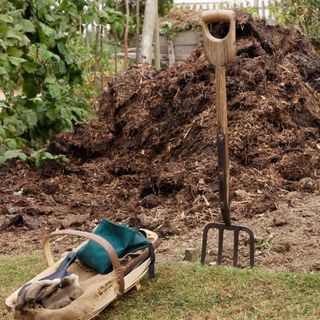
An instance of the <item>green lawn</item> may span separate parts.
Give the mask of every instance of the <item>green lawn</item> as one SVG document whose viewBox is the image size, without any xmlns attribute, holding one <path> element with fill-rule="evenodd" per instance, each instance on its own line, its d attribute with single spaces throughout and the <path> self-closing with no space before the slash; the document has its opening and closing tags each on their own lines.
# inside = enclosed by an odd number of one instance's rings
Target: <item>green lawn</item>
<svg viewBox="0 0 320 320">
<path fill-rule="evenodd" d="M 204 267 L 197 263 L 177 262 L 157 264 L 157 281 L 144 280 L 140 291 L 133 291 L 125 296 L 117 307 L 109 307 L 97 320 L 143 319 L 150 320 L 188 319 L 251 320 L 265 320 L 269 319 L 288 320 L 320 319 L 320 274 L 278 273 L 258 268 L 251 270 L 217 267 Z M 7 295 L 42 269 L 45 264 L 39 252 L 31 255 L 9 256 L 0 255 L 0 319 L 11 319 L 5 313 L 4 300 Z"/>
</svg>

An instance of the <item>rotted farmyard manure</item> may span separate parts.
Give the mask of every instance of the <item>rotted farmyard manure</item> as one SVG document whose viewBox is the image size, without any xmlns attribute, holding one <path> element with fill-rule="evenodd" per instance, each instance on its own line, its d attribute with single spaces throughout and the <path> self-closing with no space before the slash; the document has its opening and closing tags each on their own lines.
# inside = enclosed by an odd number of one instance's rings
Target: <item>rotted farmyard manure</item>
<svg viewBox="0 0 320 320">
<path fill-rule="evenodd" d="M 200 46 L 184 64 L 157 71 L 147 65 L 134 66 L 117 76 L 108 80 L 108 86 L 101 101 L 98 119 L 77 125 L 72 133 L 60 134 L 48 147 L 49 152 L 66 154 L 71 161 L 65 164 L 48 163 L 39 171 L 23 163 L 9 163 L 0 171 L 3 208 L 2 217 L 7 217 L 1 228 L 9 234 L 19 228 L 33 229 L 34 222 L 40 224 L 49 231 L 58 227 L 78 226 L 83 229 L 90 229 L 101 217 L 149 228 L 165 236 L 184 233 L 214 219 L 219 221 L 216 131 L 216 118 L 213 106 L 215 101 L 213 67 L 207 60 Z M 232 210 L 235 219 L 245 220 L 254 226 L 258 215 L 279 210 L 279 201 L 286 201 L 290 206 L 293 192 L 301 198 L 311 195 L 318 196 L 320 187 L 320 56 L 306 38 L 298 30 L 276 26 L 267 26 L 264 21 L 255 21 L 246 13 L 238 13 L 236 20 L 237 55 L 227 67 L 227 88 L 231 175 L 231 197 L 236 205 Z M 19 220 L 9 220 L 8 207 L 14 207 Z M 13 196 L 12 192 L 23 188 L 29 197 Z"/>
</svg>

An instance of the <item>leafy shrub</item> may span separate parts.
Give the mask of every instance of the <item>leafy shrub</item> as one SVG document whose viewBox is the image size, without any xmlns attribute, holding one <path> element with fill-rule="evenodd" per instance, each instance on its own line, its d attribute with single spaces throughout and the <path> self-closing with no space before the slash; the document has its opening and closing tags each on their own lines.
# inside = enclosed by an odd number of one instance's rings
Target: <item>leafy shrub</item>
<svg viewBox="0 0 320 320">
<path fill-rule="evenodd" d="M 283 23 L 297 26 L 301 31 L 309 37 L 311 41 L 312 41 L 320 47 L 320 0 L 284 0 L 276 5 L 271 7 L 271 11 L 275 16 L 278 23 Z"/>
<path fill-rule="evenodd" d="M 1 161 L 17 153 L 18 157 L 23 158 L 18 150 L 28 146 L 38 148 L 48 141 L 54 133 L 72 129 L 74 123 L 86 119 L 91 113 L 84 99 L 76 94 L 77 87 L 82 83 L 82 69 L 81 60 L 73 58 L 68 47 L 69 41 L 78 32 L 79 24 L 79 13 L 83 7 L 79 1 L 64 0 L 58 2 L 54 0 L 17 0 L 11 1 L 3 0 L 0 5 L 0 86 L 5 96 L 5 100 L 0 101 L 0 151 Z"/>
</svg>

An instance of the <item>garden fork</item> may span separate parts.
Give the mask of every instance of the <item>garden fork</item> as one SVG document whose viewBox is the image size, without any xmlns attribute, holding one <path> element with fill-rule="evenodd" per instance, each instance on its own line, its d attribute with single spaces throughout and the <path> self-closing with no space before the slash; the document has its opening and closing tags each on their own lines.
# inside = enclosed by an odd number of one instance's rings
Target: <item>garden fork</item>
<svg viewBox="0 0 320 320">
<path fill-rule="evenodd" d="M 233 258 L 233 266 L 238 266 L 239 235 L 242 230 L 249 235 L 250 258 L 250 266 L 254 267 L 254 236 L 252 231 L 247 227 L 231 224 L 230 213 L 230 196 L 229 185 L 230 181 L 229 158 L 229 150 L 227 126 L 227 105 L 226 84 L 225 65 L 232 60 L 236 53 L 235 32 L 235 15 L 233 11 L 229 10 L 216 10 L 202 13 L 203 43 L 206 54 L 210 62 L 215 65 L 216 97 L 217 127 L 218 161 L 219 183 L 219 189 L 220 207 L 224 223 L 210 223 L 206 225 L 203 231 L 203 237 L 201 259 L 201 263 L 204 264 L 207 249 L 208 231 L 211 229 L 218 229 L 218 256 L 217 263 L 221 265 L 222 261 L 224 230 L 229 230 L 234 232 Z M 221 39 L 211 36 L 207 25 L 220 22 L 229 24 L 229 30 L 227 35 Z"/>
</svg>

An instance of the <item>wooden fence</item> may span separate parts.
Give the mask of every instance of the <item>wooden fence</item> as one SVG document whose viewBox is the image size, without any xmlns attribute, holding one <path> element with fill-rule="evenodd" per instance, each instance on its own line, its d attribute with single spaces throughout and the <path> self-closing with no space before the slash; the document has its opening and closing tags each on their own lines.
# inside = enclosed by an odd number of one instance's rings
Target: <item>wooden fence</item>
<svg viewBox="0 0 320 320">
<path fill-rule="evenodd" d="M 170 39 L 164 36 L 160 36 L 160 56 L 161 64 L 171 66 L 176 63 L 179 64 L 183 63 L 194 50 L 199 46 L 201 39 L 201 33 L 190 30 L 188 31 L 179 32 L 173 40 Z M 129 48 L 129 52 L 128 55 L 129 59 L 136 60 L 136 48 Z M 124 53 L 122 52 L 116 55 L 123 57 Z"/>
<path fill-rule="evenodd" d="M 186 8 L 200 11 L 205 10 L 227 9 L 246 8 L 256 8 L 258 13 L 261 18 L 265 19 L 270 22 L 274 19 L 270 13 L 270 6 L 280 2 L 280 0 L 232 0 L 226 1 L 216 0 L 206 1 L 184 0 L 175 0 L 175 6 L 179 8 Z"/>
<path fill-rule="evenodd" d="M 199 45 L 201 38 L 201 34 L 190 30 L 191 31 L 186 31 L 178 33 L 175 38 L 171 40 L 163 36 L 160 37 L 160 45 L 161 61 L 163 64 L 172 65 L 175 63 L 179 64 L 186 60 L 186 59 Z"/>
</svg>

